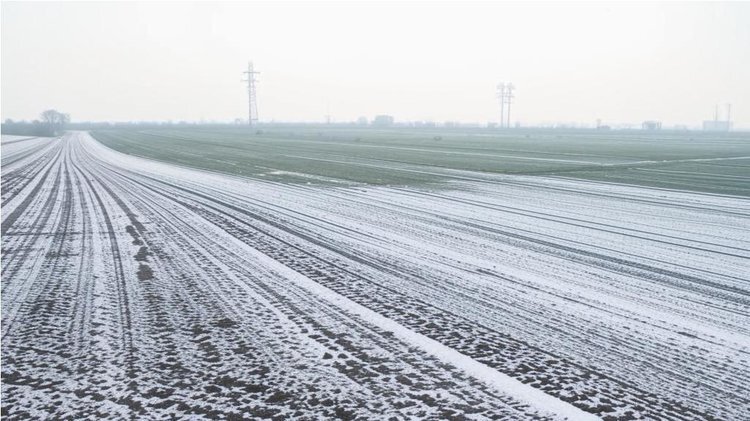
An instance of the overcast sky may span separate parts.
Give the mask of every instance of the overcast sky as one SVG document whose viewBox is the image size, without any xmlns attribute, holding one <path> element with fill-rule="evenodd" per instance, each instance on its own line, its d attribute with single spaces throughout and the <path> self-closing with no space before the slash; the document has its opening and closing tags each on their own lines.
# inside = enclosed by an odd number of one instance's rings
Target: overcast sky
<svg viewBox="0 0 750 421">
<path fill-rule="evenodd" d="M 731 103 L 736 126 L 750 127 L 750 3 L 493 3 L 180 3 L 2 3 L 2 118 L 32 119 L 48 107 L 70 113 L 74 120 L 229 120 L 246 117 L 247 99 L 240 75 L 251 58 L 259 71 L 258 98 L 260 121 L 322 121 L 329 110 L 335 122 L 382 114 L 393 114 L 397 120 L 488 122 L 500 119 L 495 87 L 499 81 L 512 81 L 517 88 L 511 119 L 528 125 L 546 122 L 615 123 L 658 119 L 667 124 L 699 125 L 701 120 L 713 118 L 715 104 Z"/>
</svg>

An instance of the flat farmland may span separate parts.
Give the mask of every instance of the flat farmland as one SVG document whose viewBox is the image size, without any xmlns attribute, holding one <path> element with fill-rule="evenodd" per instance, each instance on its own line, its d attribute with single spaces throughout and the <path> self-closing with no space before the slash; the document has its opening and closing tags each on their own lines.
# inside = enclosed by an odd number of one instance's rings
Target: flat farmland
<svg viewBox="0 0 750 421">
<path fill-rule="evenodd" d="M 70 132 L 59 139 L 2 136 L 2 411 L 6 418 L 169 418 L 510 419 L 701 420 L 750 418 L 750 173 L 750 138 L 735 134 L 449 130 L 391 130 L 291 127 L 261 129 L 197 127 Z"/>
<path fill-rule="evenodd" d="M 743 196 L 750 196 L 750 142 L 747 134 L 711 134 L 696 132 L 652 132 L 632 131 L 614 132 L 537 130 L 491 131 L 484 129 L 370 129 L 293 127 L 289 128 L 265 128 L 259 131 L 240 128 L 205 129 L 97 130 L 92 134 L 104 144 L 125 153 L 216 171 L 249 176 L 259 176 L 281 181 L 323 183 L 358 183 L 382 185 L 437 183 L 457 176 L 460 170 L 491 174 L 544 175 Z"/>
</svg>

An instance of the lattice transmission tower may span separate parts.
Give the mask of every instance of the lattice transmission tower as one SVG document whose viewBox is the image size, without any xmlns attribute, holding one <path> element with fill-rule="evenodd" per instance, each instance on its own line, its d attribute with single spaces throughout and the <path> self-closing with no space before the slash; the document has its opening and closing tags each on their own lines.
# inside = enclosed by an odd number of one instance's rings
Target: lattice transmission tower
<svg viewBox="0 0 750 421">
<path fill-rule="evenodd" d="M 504 114 L 505 116 L 504 110 L 505 98 L 506 86 L 504 82 L 502 82 L 497 85 L 497 91 L 496 96 L 499 100 L 500 104 L 500 128 L 504 128 Z"/>
<path fill-rule="evenodd" d="M 506 127 L 510 127 L 510 122 L 511 104 L 514 97 L 513 93 L 515 86 L 511 83 L 500 82 L 497 86 L 497 93 L 496 95 L 500 103 L 500 128 Z"/>
<path fill-rule="evenodd" d="M 251 127 L 258 122 L 258 117 L 257 96 L 255 84 L 256 82 L 255 75 L 260 74 L 260 72 L 255 71 L 253 65 L 252 60 L 248 65 L 247 71 L 243 72 L 244 78 L 242 81 L 247 83 L 248 97 L 249 104 L 248 105 L 248 123 Z"/>
<path fill-rule="evenodd" d="M 515 87 L 512 83 L 508 83 L 506 86 L 507 112 L 507 116 L 506 127 L 510 127 L 511 106 L 513 98 L 514 98 L 513 91 Z"/>
</svg>

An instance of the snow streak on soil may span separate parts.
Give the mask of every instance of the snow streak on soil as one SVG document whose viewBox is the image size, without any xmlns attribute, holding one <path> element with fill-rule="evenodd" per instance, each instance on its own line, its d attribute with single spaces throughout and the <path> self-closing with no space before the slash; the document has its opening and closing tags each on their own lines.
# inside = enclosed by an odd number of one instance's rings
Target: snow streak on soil
<svg viewBox="0 0 750 421">
<path fill-rule="evenodd" d="M 748 199 L 551 178 L 493 176 L 458 171 L 448 188 L 315 187 L 225 176 L 130 157 L 105 148 L 85 133 L 71 133 L 60 139 L 2 137 L 2 413 L 9 418 L 167 418 L 178 416 L 221 418 L 408 418 L 583 419 L 593 415 L 607 419 L 749 419 L 750 283 L 750 203 Z"/>
</svg>

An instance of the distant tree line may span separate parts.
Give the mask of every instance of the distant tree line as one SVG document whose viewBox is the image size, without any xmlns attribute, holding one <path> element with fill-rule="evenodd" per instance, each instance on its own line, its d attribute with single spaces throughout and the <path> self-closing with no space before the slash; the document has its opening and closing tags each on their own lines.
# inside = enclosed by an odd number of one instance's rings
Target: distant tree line
<svg viewBox="0 0 750 421">
<path fill-rule="evenodd" d="M 61 135 L 70 122 L 70 115 L 51 109 L 41 113 L 39 119 L 31 121 L 14 121 L 10 119 L 6 119 L 2 124 L 0 129 L 2 134 L 26 136 L 40 136 L 49 137 Z"/>
</svg>

